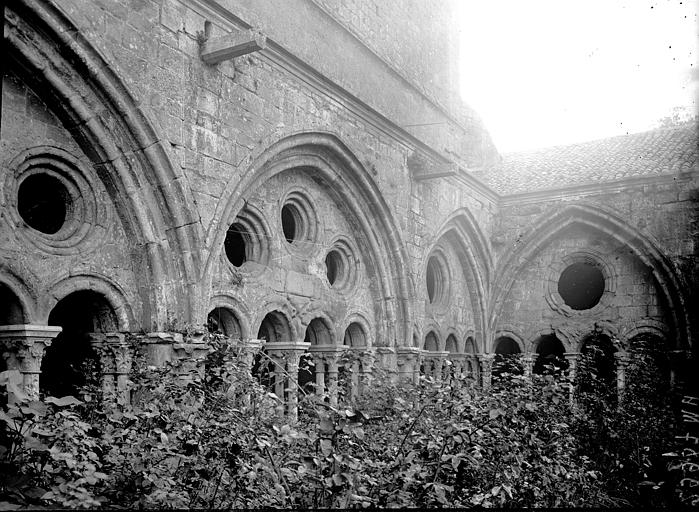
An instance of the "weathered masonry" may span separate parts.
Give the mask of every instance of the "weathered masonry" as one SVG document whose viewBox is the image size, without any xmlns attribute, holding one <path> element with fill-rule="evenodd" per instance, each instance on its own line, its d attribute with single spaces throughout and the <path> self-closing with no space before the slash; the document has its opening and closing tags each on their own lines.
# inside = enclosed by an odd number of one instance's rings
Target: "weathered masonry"
<svg viewBox="0 0 699 512">
<path fill-rule="evenodd" d="M 690 125 L 516 155 L 499 155 L 477 115 L 457 99 L 457 39 L 449 1 L 370 0 L 349 3 L 324 0 L 13 0 L 5 10 L 0 157 L 0 332 L 5 366 L 20 370 L 29 393 L 69 393 L 81 382 L 74 365 L 89 357 L 99 361 L 104 389 L 127 401 L 124 387 L 132 357 L 126 337 L 137 336 L 155 363 L 178 357 L 195 365 L 207 351 L 200 335 L 182 336 L 184 326 L 220 331 L 248 349 L 250 357 L 261 348 L 293 374 L 303 358 L 314 360 L 317 388 L 333 390 L 339 369 L 338 354 L 347 346 L 362 353 L 356 364 L 357 384 L 377 364 L 394 370 L 400 378 L 413 379 L 421 368 L 437 377 L 456 371 L 469 373 L 487 386 L 495 355 L 522 353 L 523 372 L 539 371 L 543 359 L 558 355 L 574 371 L 576 359 L 592 334 L 615 341 L 618 378 L 622 385 L 624 354 L 639 337 L 663 345 L 677 380 L 692 357 L 698 316 L 697 131 Z"/>
</svg>

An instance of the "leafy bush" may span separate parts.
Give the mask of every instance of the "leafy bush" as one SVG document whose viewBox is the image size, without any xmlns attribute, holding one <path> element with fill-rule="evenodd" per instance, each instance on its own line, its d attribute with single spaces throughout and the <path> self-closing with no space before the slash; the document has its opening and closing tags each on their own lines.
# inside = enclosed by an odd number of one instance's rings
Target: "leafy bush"
<svg viewBox="0 0 699 512">
<path fill-rule="evenodd" d="M 0 456 L 3 500 L 19 505 L 47 504 L 74 507 L 92 507 L 118 504 L 128 508 L 250 508 L 267 506 L 291 508 L 324 507 L 455 507 L 608 506 L 614 504 L 614 487 L 624 476 L 605 459 L 596 459 L 586 452 L 579 415 L 571 404 L 568 382 L 559 373 L 529 380 L 517 375 L 501 374 L 490 390 L 483 390 L 461 375 L 441 384 L 423 376 L 418 384 L 394 382 L 393 374 L 377 368 L 360 396 L 352 398 L 348 382 L 341 382 L 340 406 L 330 407 L 327 396 L 301 393 L 298 421 L 291 425 L 280 415 L 282 402 L 254 379 L 234 347 L 213 334 L 204 378 L 171 363 L 162 368 L 147 367 L 138 358 L 132 378 L 133 386 L 131 405 L 101 407 L 91 394 L 29 402 L 11 381 L 8 388 L 12 402 L 0 416 L 4 427 Z M 618 415 L 609 408 L 609 432 L 636 427 L 635 406 L 632 402 Z M 351 364 L 357 353 L 345 354 L 343 380 L 351 381 Z M 632 447 L 618 447 L 615 457 L 632 457 Z M 630 471 L 647 467 L 642 457 Z M 13 375 L 5 371 L 6 382 Z"/>
</svg>

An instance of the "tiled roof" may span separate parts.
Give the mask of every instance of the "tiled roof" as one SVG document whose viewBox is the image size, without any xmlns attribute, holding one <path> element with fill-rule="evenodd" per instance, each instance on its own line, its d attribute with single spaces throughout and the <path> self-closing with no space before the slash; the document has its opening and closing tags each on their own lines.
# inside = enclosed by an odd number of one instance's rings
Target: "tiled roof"
<svg viewBox="0 0 699 512">
<path fill-rule="evenodd" d="M 632 177 L 677 173 L 696 170 L 699 165 L 697 126 L 693 123 L 675 127 L 658 129 L 641 133 L 619 136 L 571 145 L 559 146 L 523 152 L 504 154 L 499 164 L 473 174 L 499 193 L 506 195 L 515 193 L 558 188 L 571 185 L 606 182 Z"/>
</svg>

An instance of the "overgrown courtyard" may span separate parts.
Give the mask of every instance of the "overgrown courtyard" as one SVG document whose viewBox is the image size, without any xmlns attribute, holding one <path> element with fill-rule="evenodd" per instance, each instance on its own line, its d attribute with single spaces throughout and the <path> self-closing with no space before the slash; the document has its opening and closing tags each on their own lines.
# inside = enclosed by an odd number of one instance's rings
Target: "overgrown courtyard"
<svg viewBox="0 0 699 512">
<path fill-rule="evenodd" d="M 490 389 L 483 389 L 465 375 L 453 375 L 441 383 L 422 376 L 417 384 L 396 381 L 391 374 L 377 368 L 358 394 L 351 392 L 352 371 L 342 372 L 337 407 L 329 405 L 327 393 L 318 396 L 308 384 L 300 389 L 298 421 L 285 420 L 283 401 L 260 384 L 234 346 L 224 337 L 212 335 L 204 373 L 170 364 L 158 369 L 138 358 L 131 374 L 131 404 L 114 405 L 91 378 L 78 396 L 29 401 L 18 386 L 14 372 L 2 373 L 9 403 L 2 411 L 2 500 L 4 509 L 34 506 L 157 508 L 225 508 L 469 507 L 668 506 L 691 503 L 692 495 L 682 494 L 679 471 L 668 471 L 669 452 L 677 447 L 679 397 L 672 396 L 660 356 L 654 347 L 639 343 L 631 355 L 623 394 L 617 397 L 616 382 L 604 373 L 604 350 L 593 344 L 580 360 L 574 393 L 564 372 L 551 365 L 531 378 L 515 374 L 516 360 L 504 360 Z M 347 351 L 343 362 L 347 369 L 359 353 Z"/>
</svg>

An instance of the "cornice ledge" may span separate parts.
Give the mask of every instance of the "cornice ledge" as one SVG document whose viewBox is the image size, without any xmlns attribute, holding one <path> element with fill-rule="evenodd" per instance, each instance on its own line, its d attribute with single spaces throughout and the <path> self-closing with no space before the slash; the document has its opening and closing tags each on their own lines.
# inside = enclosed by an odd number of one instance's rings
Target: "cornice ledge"
<svg viewBox="0 0 699 512">
<path fill-rule="evenodd" d="M 586 196 L 627 190 L 631 187 L 669 183 L 670 182 L 683 183 L 699 177 L 699 170 L 681 173 L 670 173 L 651 176 L 637 176 L 604 182 L 586 183 L 555 188 L 543 189 L 499 196 L 499 206 L 503 207 L 518 204 L 539 203 L 545 200 L 562 199 L 581 195 Z"/>
</svg>

